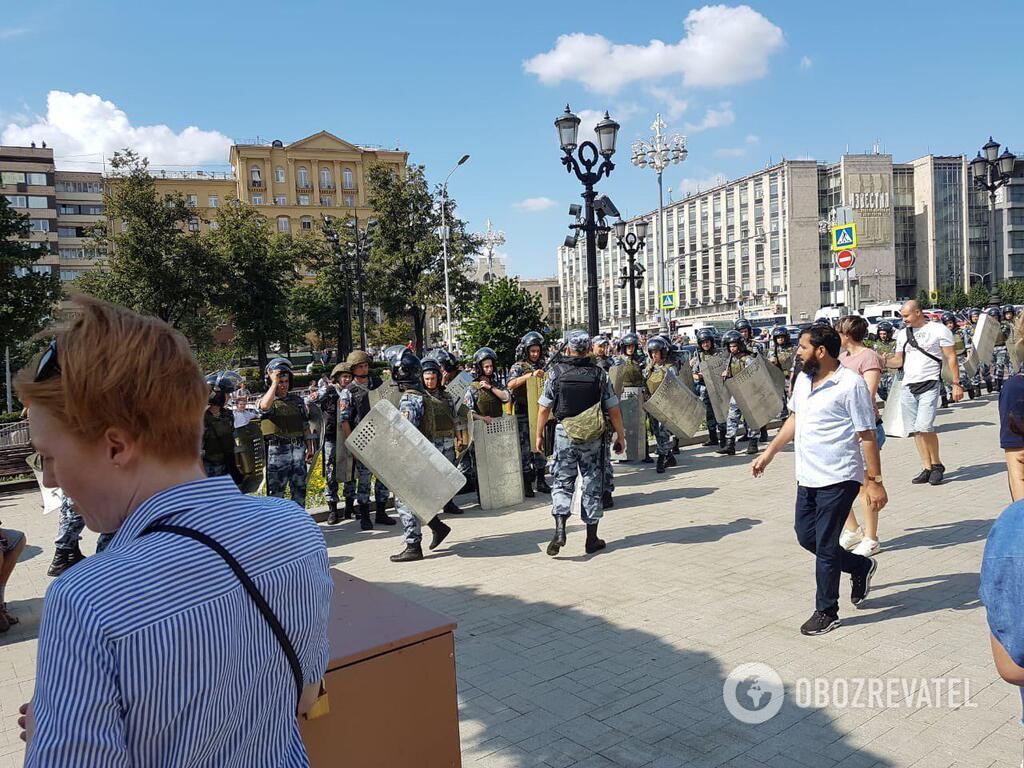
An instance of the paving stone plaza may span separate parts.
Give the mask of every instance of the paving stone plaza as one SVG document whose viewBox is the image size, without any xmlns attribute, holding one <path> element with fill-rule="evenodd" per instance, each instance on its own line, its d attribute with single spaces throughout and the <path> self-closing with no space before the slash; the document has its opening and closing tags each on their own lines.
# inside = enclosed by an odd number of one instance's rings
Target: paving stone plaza
<svg viewBox="0 0 1024 768">
<path fill-rule="evenodd" d="M 978 573 L 987 530 L 1009 500 L 994 395 L 941 411 L 938 422 L 947 481 L 939 487 L 910 485 L 919 463 L 911 440 L 889 439 L 881 453 L 889 504 L 881 514 L 882 553 L 870 596 L 859 611 L 849 604 L 849 579 L 843 578 L 839 629 L 820 637 L 801 637 L 798 628 L 814 608 L 814 559 L 797 545 L 792 526 L 795 490 L 792 450 L 782 453 L 761 480 L 751 478 L 746 456 L 718 457 L 702 447 L 683 448 L 678 467 L 658 476 L 650 465 L 618 466 L 616 504 L 600 527 L 609 548 L 593 556 L 583 555 L 583 525 L 573 517 L 568 545 L 556 559 L 543 554 L 552 530 L 546 496 L 500 514 L 467 510 L 444 545 L 420 563 L 392 564 L 387 557 L 400 549 L 400 529 L 361 533 L 353 521 L 324 531 L 333 565 L 458 620 L 456 643 L 463 764 L 482 768 L 542 766 L 557 768 L 732 766 L 739 768 L 914 766 L 920 768 L 1019 766 L 1021 758 L 1020 694 L 997 677 L 991 658 L 984 610 L 978 601 Z M 0 515 L 5 525 L 26 531 L 29 544 L 7 590 L 9 607 L 22 621 L 0 638 L 0 768 L 22 765 L 23 747 L 17 736 L 16 709 L 32 695 L 38 629 L 56 520 L 40 514 L 38 492 L 0 495 Z M 768 664 L 786 686 L 781 712 L 762 724 L 744 724 L 730 715 L 723 701 L 723 685 L 733 668 L 750 661 Z M 938 678 L 958 687 L 956 697 L 903 696 L 896 706 L 878 706 L 866 697 L 843 706 L 835 680 L 847 682 L 851 701 L 858 681 L 870 678 L 910 685 Z M 816 679 L 828 681 L 834 699 L 821 706 L 799 700 Z M 92 553 L 96 535 L 88 534 L 82 550 Z"/>
</svg>

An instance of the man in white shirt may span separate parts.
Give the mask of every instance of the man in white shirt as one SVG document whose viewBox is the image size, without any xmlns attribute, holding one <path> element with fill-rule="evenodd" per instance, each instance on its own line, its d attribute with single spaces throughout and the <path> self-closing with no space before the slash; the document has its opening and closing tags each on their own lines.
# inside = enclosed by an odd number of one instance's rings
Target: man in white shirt
<svg viewBox="0 0 1024 768">
<path fill-rule="evenodd" d="M 905 423 L 910 424 L 923 469 L 911 482 L 915 484 L 928 483 L 936 486 L 942 482 L 945 468 L 940 461 L 938 437 L 934 430 L 934 421 L 942 389 L 941 378 L 942 362 L 944 357 L 952 374 L 952 392 L 954 402 L 959 402 L 963 396 L 953 338 L 950 329 L 940 323 L 928 321 L 917 301 L 909 300 L 903 306 L 900 311 L 906 325 L 896 335 L 895 354 L 887 359 L 886 366 L 890 368 L 903 368 L 903 374 L 900 401 L 896 406 L 902 409 Z"/>
<path fill-rule="evenodd" d="M 764 453 L 751 464 L 754 477 L 760 477 L 773 459 L 790 441 L 795 440 L 797 491 L 795 528 L 800 545 L 816 555 L 816 606 L 811 618 L 800 627 L 803 635 L 821 635 L 839 626 L 838 601 L 841 572 L 852 574 L 851 602 L 859 607 L 867 596 L 877 561 L 845 551 L 839 544 L 840 532 L 863 483 L 867 502 L 877 512 L 884 506 L 888 498 L 882 484 L 880 455 L 876 438 L 874 408 L 868 388 L 862 377 L 837 362 L 841 344 L 838 333 L 829 326 L 815 325 L 802 332 L 797 353 L 802 364 L 802 374 L 796 378 L 788 405 L 790 416 Z"/>
</svg>

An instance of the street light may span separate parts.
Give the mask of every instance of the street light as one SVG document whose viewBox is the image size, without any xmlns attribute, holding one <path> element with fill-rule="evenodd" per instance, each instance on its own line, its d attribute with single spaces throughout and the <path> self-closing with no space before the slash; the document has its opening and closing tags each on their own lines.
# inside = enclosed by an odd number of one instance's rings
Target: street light
<svg viewBox="0 0 1024 768">
<path fill-rule="evenodd" d="M 487 218 L 485 232 L 481 237 L 482 244 L 487 255 L 487 273 L 483 282 L 490 282 L 494 279 L 493 266 L 493 256 L 494 250 L 504 244 L 506 240 L 504 232 L 492 229 L 491 221 Z"/>
<path fill-rule="evenodd" d="M 448 182 L 452 174 L 469 159 L 470 155 L 464 154 L 448 174 L 442 186 L 441 217 L 441 229 L 442 247 L 444 266 L 446 321 L 447 348 L 451 350 L 453 345 L 452 336 L 451 304 L 449 275 L 448 252 L 449 229 L 446 223 L 447 193 Z"/>
<path fill-rule="evenodd" d="M 994 268 L 996 255 L 995 210 L 995 194 L 998 189 L 1008 183 L 1017 157 L 1004 148 L 1003 154 L 999 154 L 1000 144 L 990 137 L 977 156 L 969 163 L 975 189 L 989 192 L 989 257 Z"/>
<path fill-rule="evenodd" d="M 648 221 L 641 219 L 634 224 L 634 232 L 627 232 L 627 222 L 619 220 L 614 226 L 618 246 L 625 251 L 628 257 L 628 267 L 622 267 L 619 279 L 619 289 L 624 288 L 629 283 L 629 306 L 630 328 L 631 333 L 636 333 L 636 287 L 643 283 L 645 268 L 641 265 L 635 263 L 635 254 L 644 247 L 648 228 Z"/>
<path fill-rule="evenodd" d="M 606 234 L 610 228 L 604 225 L 603 210 L 600 225 L 595 218 L 595 185 L 604 176 L 608 176 L 615 167 L 611 159 L 615 151 L 619 124 L 610 118 L 607 112 L 595 128 L 598 144 L 588 141 L 578 144 L 579 117 L 572 113 L 567 103 L 564 113 L 554 121 L 558 134 L 560 146 L 564 154 L 561 160 L 568 173 L 574 173 L 584 187 L 585 211 L 583 221 L 573 226 L 577 231 L 582 230 L 586 237 L 587 288 L 588 302 L 588 332 L 594 337 L 598 332 L 597 239 L 599 233 Z"/>
<path fill-rule="evenodd" d="M 353 248 L 356 278 L 357 300 L 357 312 L 360 328 L 360 348 L 364 350 L 367 348 L 366 327 L 364 308 L 363 280 L 362 267 L 364 255 L 369 246 L 376 223 L 376 219 L 370 219 L 362 230 L 359 226 L 358 217 L 355 213 L 348 223 L 353 233 Z"/>
<path fill-rule="evenodd" d="M 321 213 L 323 235 L 330 245 L 335 261 L 335 265 L 343 283 L 344 292 L 340 315 L 338 319 L 337 336 L 338 356 L 339 360 L 351 351 L 351 283 L 349 278 L 345 255 L 342 249 L 338 232 L 335 227 L 333 218 Z"/>
<path fill-rule="evenodd" d="M 658 246 L 655 254 L 661 290 L 666 290 L 667 283 L 665 274 L 667 241 L 664 214 L 663 170 L 670 165 L 684 162 L 688 155 L 685 136 L 677 133 L 666 137 L 662 131 L 666 126 L 659 112 L 651 128 L 655 133 L 650 140 L 636 140 L 632 148 L 632 163 L 639 168 L 651 168 L 657 173 L 659 191 L 658 226 Z M 660 310 L 661 332 L 669 332 L 669 323 L 664 310 Z"/>
</svg>

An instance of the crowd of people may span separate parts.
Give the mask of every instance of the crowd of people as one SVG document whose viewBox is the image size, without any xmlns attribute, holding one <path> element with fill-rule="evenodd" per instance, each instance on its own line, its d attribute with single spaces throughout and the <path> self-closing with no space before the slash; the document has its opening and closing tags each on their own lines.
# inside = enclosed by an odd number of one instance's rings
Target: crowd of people
<svg viewBox="0 0 1024 768">
<path fill-rule="evenodd" d="M 911 484 L 937 486 L 945 481 L 934 417 L 944 398 L 954 404 L 983 385 L 999 390 L 1012 497 L 1024 491 L 1024 377 L 1012 363 L 1024 337 L 1012 314 L 1000 311 L 1000 337 L 973 377 L 966 370 L 974 326 L 946 316 L 933 323 L 913 300 L 904 304 L 899 331 L 881 322 L 873 339 L 862 316 L 817 321 L 793 339 L 787 326 L 774 327 L 763 342 L 744 318 L 725 333 L 701 328 L 691 355 L 669 336 L 626 334 L 616 341 L 575 329 L 552 343 L 536 330 L 523 335 L 510 370 L 500 372 L 496 350 L 481 346 L 465 364 L 441 347 L 420 356 L 406 344 L 384 349 L 387 377 L 374 375 L 368 352 L 356 349 L 307 391 L 296 388 L 290 361 L 277 357 L 266 366 L 263 393 L 251 393 L 233 371 L 200 376 L 183 338 L 159 322 L 92 299 L 81 299 L 83 312 L 16 381 L 27 410 L 43 483 L 63 493 L 52 585 L 45 600 L 36 696 L 23 710 L 30 765 L 56 765 L 82 750 L 69 722 L 101 723 L 105 736 L 88 745 L 90 759 L 102 764 L 125 752 L 144 765 L 202 741 L 211 754 L 243 744 L 264 762 L 267 749 L 285 758 L 300 747 L 292 715 L 314 706 L 326 663 L 326 619 L 331 588 L 323 535 L 304 509 L 311 462 L 320 455 L 325 478 L 326 526 L 357 525 L 360 531 L 401 524 L 404 546 L 389 559 L 397 563 L 424 560 L 423 525 L 429 530 L 428 553 L 452 536 L 451 520 L 463 512 L 454 498 L 426 517 L 403 497 L 393 499 L 398 520 L 388 514 L 391 492 L 371 467 L 346 454 L 346 440 L 369 416 L 375 400 L 385 398 L 466 480 L 463 492 L 480 492 L 485 479 L 475 455 L 474 425 L 513 418 L 519 447 L 516 470 L 525 496 L 550 495 L 553 531 L 545 552 L 554 557 L 568 546 L 567 525 L 577 495 L 588 556 L 607 547 L 598 530 L 605 511 L 614 506 L 616 462 L 628 460 L 627 439 L 641 430 L 644 460 L 660 475 L 675 465 L 681 436 L 647 412 L 634 424 L 622 406 L 629 397 L 647 401 L 672 377 L 685 377 L 704 406 L 708 447 L 718 456 L 733 456 L 744 439 L 755 479 L 791 441 L 795 444 L 797 542 L 816 557 L 815 609 L 799 631 L 816 636 L 838 627 L 841 577 L 849 573 L 852 605 L 865 605 L 883 544 L 878 517 L 888 498 L 883 479 L 884 412 L 898 407 L 923 465 Z M 1024 562 L 1017 511 L 1000 519 L 987 552 L 983 586 L 997 668 L 1006 679 L 1024 685 L 1024 652 L 1011 607 L 1024 582 L 1009 561 Z M 752 421 L 736 398 L 715 402 L 717 385 L 762 362 L 776 370 L 780 428 L 769 443 L 768 425 Z M 215 727 L 185 700 L 198 697 L 232 707 L 241 690 L 261 701 L 259 723 L 234 719 L 229 728 Z M 243 492 L 255 465 L 240 460 L 238 433 L 256 426 L 265 452 L 264 496 Z M 225 663 L 229 627 L 242 620 L 259 642 L 242 665 Z M 0 598 L 26 538 L 17 531 L 3 530 Z M 84 558 L 77 541 L 84 525 L 100 533 L 104 556 Z M 202 654 L 175 655 L 201 625 L 211 632 Z M 249 522 L 262 513 L 274 515 L 278 527 L 272 540 Z M 183 675 L 189 697 L 151 696 Z M 288 633 L 256 631 L 276 624 L 275 607 L 288 606 Z M 155 742 L 139 724 L 155 720 L 172 723 Z M 284 653 L 291 663 L 269 672 L 264 659 Z M 133 700 L 121 708 L 106 706 L 114 689 Z M 0 631 L 18 620 L 3 608 Z M 135 358 L 119 354 L 125 348 L 148 350 Z"/>
</svg>

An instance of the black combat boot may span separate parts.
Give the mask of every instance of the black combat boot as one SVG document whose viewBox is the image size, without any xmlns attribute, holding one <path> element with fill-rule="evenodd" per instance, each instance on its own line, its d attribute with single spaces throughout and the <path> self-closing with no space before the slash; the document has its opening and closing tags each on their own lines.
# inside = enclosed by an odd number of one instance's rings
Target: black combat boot
<svg viewBox="0 0 1024 768">
<path fill-rule="evenodd" d="M 422 560 L 424 556 L 420 544 L 415 544 L 407 543 L 404 550 L 397 554 L 390 556 L 390 561 L 395 562 L 406 562 Z"/>
<path fill-rule="evenodd" d="M 605 491 L 602 495 L 602 509 L 608 509 L 614 507 L 614 502 L 612 494 L 610 491 Z"/>
<path fill-rule="evenodd" d="M 753 455 L 758 453 L 758 440 L 756 437 L 752 437 L 752 438 L 749 442 L 746 450 L 746 454 Z"/>
<path fill-rule="evenodd" d="M 759 440 L 762 442 L 768 442 L 768 430 L 766 425 L 761 428 L 760 433 Z"/>
<path fill-rule="evenodd" d="M 374 522 L 377 524 L 385 525 L 389 526 L 397 524 L 397 521 L 390 517 L 386 511 L 387 501 L 376 501 L 376 513 Z"/>
<path fill-rule="evenodd" d="M 373 521 L 370 519 L 369 504 L 358 504 L 358 511 L 360 526 L 361 530 L 367 531 L 368 530 L 373 530 L 374 526 Z"/>
<path fill-rule="evenodd" d="M 546 550 L 549 556 L 554 556 L 558 554 L 560 550 L 566 543 L 566 524 L 567 516 L 560 515 L 555 517 L 555 532 L 553 537 Z"/>
<path fill-rule="evenodd" d="M 942 386 L 941 393 L 941 398 L 940 407 L 944 409 L 949 407 L 949 402 L 945 386 Z"/>
<path fill-rule="evenodd" d="M 544 476 L 543 472 L 536 472 L 535 475 L 536 491 L 542 493 L 547 494 L 551 494 L 551 489 Z"/>
<path fill-rule="evenodd" d="M 337 501 L 328 501 L 327 503 L 329 512 L 327 522 L 330 525 L 335 525 L 340 523 L 341 519 L 339 516 Z"/>
<path fill-rule="evenodd" d="M 716 451 L 716 454 L 723 455 L 735 455 L 736 451 L 736 438 L 728 438 L 725 443 L 720 449 Z"/>
<path fill-rule="evenodd" d="M 451 528 L 441 521 L 439 517 L 435 515 L 427 524 L 432 533 L 432 538 L 428 548 L 432 550 L 439 546 L 443 541 L 451 532 Z"/>
<path fill-rule="evenodd" d="M 702 447 L 714 447 L 719 445 L 719 442 L 717 434 L 717 430 L 708 430 L 708 438 L 703 444 L 702 442 Z"/>
<path fill-rule="evenodd" d="M 664 473 L 665 469 L 666 457 L 660 454 L 657 457 L 656 473 Z"/>
<path fill-rule="evenodd" d="M 73 548 L 57 548 L 52 561 L 47 572 L 48 576 L 55 577 L 59 576 L 80 560 L 84 558 L 76 544 Z"/>
<path fill-rule="evenodd" d="M 353 508 L 354 510 L 354 500 L 351 498 L 345 498 L 344 510 L 342 515 L 342 519 L 345 520 L 352 519 L 354 515 Z"/>
<path fill-rule="evenodd" d="M 718 429 L 718 442 L 719 448 L 723 449 L 727 447 L 726 427 L 720 426 Z"/>
<path fill-rule="evenodd" d="M 454 514 L 459 515 L 463 514 L 463 510 L 455 503 L 454 498 L 446 503 L 443 509 L 443 512 L 449 514 Z"/>
<path fill-rule="evenodd" d="M 529 472 L 522 472 L 524 492 L 525 497 L 530 498 L 536 497 L 533 487 L 533 474 Z"/>
<path fill-rule="evenodd" d="M 597 537 L 598 523 L 587 524 L 587 536 L 585 544 L 585 550 L 587 554 L 592 554 L 605 548 L 606 544 L 604 540 Z"/>
<path fill-rule="evenodd" d="M 990 394 L 993 392 L 993 384 L 991 380 L 986 380 L 985 384 L 987 393 Z"/>
<path fill-rule="evenodd" d="M 673 437 L 673 446 L 671 452 L 673 454 L 678 454 L 680 451 L 679 441 L 678 437 Z"/>
<path fill-rule="evenodd" d="M 665 467 L 673 467 L 677 466 L 677 461 L 674 455 L 670 453 L 670 454 L 666 456 Z"/>
</svg>

